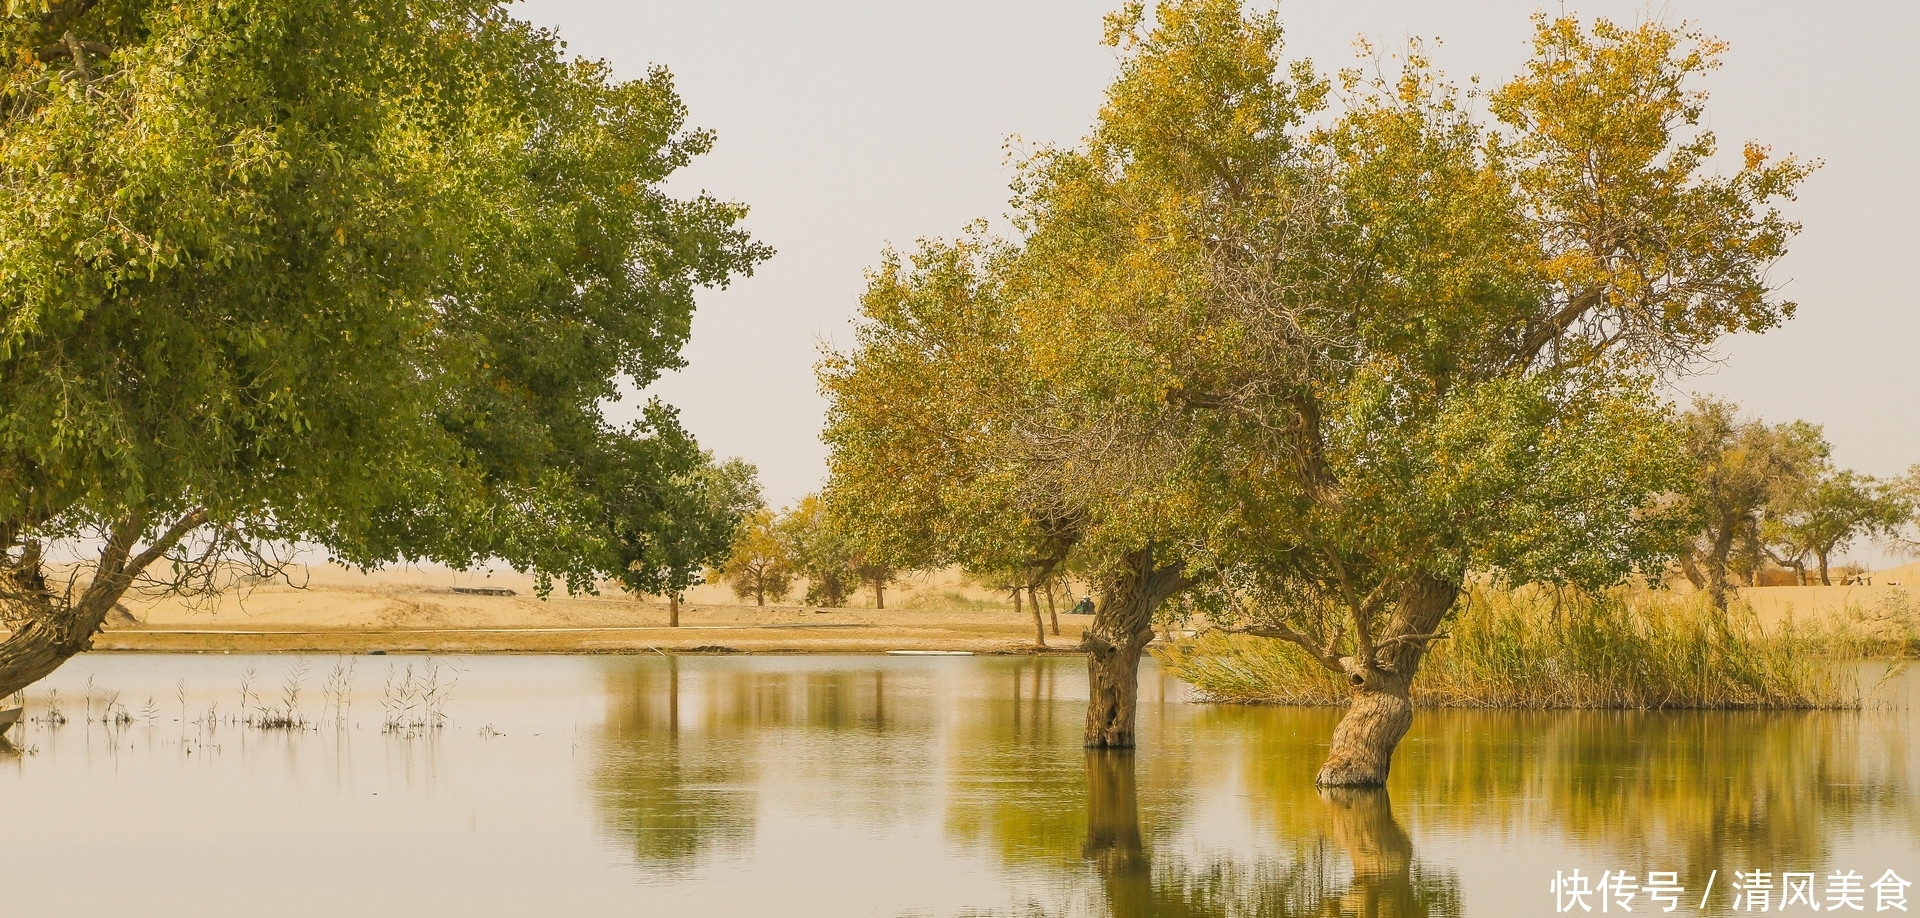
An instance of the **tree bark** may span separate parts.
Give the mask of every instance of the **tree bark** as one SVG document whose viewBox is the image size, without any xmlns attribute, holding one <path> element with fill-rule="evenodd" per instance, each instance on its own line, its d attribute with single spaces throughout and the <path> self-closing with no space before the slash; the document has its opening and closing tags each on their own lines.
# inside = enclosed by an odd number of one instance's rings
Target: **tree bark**
<svg viewBox="0 0 1920 918">
<path fill-rule="evenodd" d="M 1353 693 L 1351 706 L 1336 728 L 1327 760 L 1316 777 L 1316 785 L 1327 787 L 1384 787 L 1396 746 L 1411 726 L 1413 713 L 1409 689 L 1429 642 L 1459 592 L 1460 580 L 1418 575 L 1403 589 L 1369 660 L 1361 656 L 1341 658 Z"/>
<path fill-rule="evenodd" d="M 1829 553 L 1826 551 L 1822 551 L 1817 554 L 1819 579 L 1822 585 L 1831 586 L 1829 570 Z"/>
<path fill-rule="evenodd" d="M 1731 561 L 1735 530 L 1731 523 L 1723 523 L 1721 531 L 1715 535 L 1712 552 L 1705 574 L 1707 583 L 1706 589 L 1715 608 L 1723 612 L 1727 611 L 1729 586 L 1729 568 Z"/>
<path fill-rule="evenodd" d="M 20 691 L 52 673 L 69 658 L 90 648 L 106 617 L 144 569 L 206 519 L 205 512 L 196 510 L 184 516 L 138 556 L 131 551 L 146 527 L 146 517 L 135 513 L 115 523 L 108 533 L 90 583 L 70 605 L 59 600 L 45 582 L 37 551 L 28 548 L 20 562 L 3 571 L 12 601 L 27 604 L 22 624 L 0 645 L 0 697 Z"/>
<path fill-rule="evenodd" d="M 1094 621 L 1083 636 L 1082 645 L 1088 654 L 1089 684 L 1085 745 L 1089 748 L 1132 748 L 1135 744 L 1134 730 L 1140 655 L 1152 638 L 1152 616 L 1162 602 L 1191 583 L 1178 564 L 1157 565 L 1152 548 L 1137 550 L 1122 557 L 1102 583 Z"/>
<path fill-rule="evenodd" d="M 670 591 L 669 596 L 670 627 L 678 627 L 680 616 L 680 594 L 676 591 Z"/>
<path fill-rule="evenodd" d="M 1060 628 L 1052 583 L 1049 581 L 1045 586 L 1045 594 L 1047 601 L 1047 609 L 1050 620 L 1051 634 L 1056 637 L 1060 635 Z"/>
<path fill-rule="evenodd" d="M 879 578 L 875 578 L 873 583 L 876 599 L 876 610 L 884 610 L 884 581 Z"/>
<path fill-rule="evenodd" d="M 1028 585 L 1026 591 L 1028 604 L 1031 609 L 1036 629 L 1036 642 L 1039 647 L 1046 647 L 1046 634 L 1039 601 L 1034 586 Z"/>
</svg>

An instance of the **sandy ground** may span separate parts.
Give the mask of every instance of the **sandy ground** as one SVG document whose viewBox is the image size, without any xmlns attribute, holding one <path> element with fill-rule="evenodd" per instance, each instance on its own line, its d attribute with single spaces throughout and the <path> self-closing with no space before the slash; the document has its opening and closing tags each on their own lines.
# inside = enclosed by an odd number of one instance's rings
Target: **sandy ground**
<svg viewBox="0 0 1920 918">
<path fill-rule="evenodd" d="M 725 587 L 696 587 L 682 606 L 680 627 L 670 627 L 666 602 L 632 597 L 604 584 L 600 595 L 569 595 L 562 589 L 540 600 L 530 578 L 507 571 L 460 573 L 434 568 L 402 568 L 365 574 L 328 565 L 295 571 L 294 583 L 262 585 L 209 606 L 131 598 L 123 604 L 130 618 L 116 617 L 94 644 L 98 650 L 428 652 L 644 652 L 648 651 L 876 653 L 892 650 L 940 650 L 985 653 L 1032 653 L 1038 651 L 1031 615 L 1015 615 L 1009 602 L 950 573 L 921 576 L 888 590 L 888 609 L 742 605 Z M 1092 616 L 1062 614 L 1060 634 L 1046 636 L 1049 651 L 1075 649 Z M 511 591 L 511 595 L 486 595 L 462 590 Z"/>
<path fill-rule="evenodd" d="M 293 582 L 259 586 L 208 605 L 131 597 L 94 645 L 101 650 L 352 652 L 644 652 L 879 653 L 898 649 L 1014 653 L 1038 653 L 1031 614 L 1016 615 L 1004 592 L 974 584 L 952 571 L 918 575 L 888 589 L 886 610 L 874 609 L 871 592 L 855 597 L 855 608 L 744 604 L 722 585 L 700 586 L 689 592 L 678 628 L 669 627 L 666 602 L 631 596 L 606 583 L 597 595 L 570 595 L 561 589 L 541 600 L 531 578 L 508 571 L 454 572 L 446 569 L 405 567 L 366 573 L 323 564 L 294 571 Z M 1788 617 L 1863 621 L 1896 609 L 1910 613 L 1920 592 L 1920 563 L 1877 572 L 1866 586 L 1748 588 L 1740 593 L 1769 628 Z M 1074 651 L 1092 616 L 1060 614 L 1060 635 L 1047 635 L 1047 652 Z M 1063 614 L 1078 597 L 1059 596 Z"/>
</svg>

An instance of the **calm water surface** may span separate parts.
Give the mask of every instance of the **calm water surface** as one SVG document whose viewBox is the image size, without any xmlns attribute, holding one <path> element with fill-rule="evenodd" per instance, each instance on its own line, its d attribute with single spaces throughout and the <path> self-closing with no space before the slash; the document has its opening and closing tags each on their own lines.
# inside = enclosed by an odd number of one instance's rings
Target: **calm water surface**
<svg viewBox="0 0 1920 918">
<path fill-rule="evenodd" d="M 1718 870 L 1706 914 L 1729 914 L 1733 870 L 1896 872 L 1920 881 L 1914 673 L 1897 675 L 1881 692 L 1899 706 L 1849 714 L 1419 713 L 1386 793 L 1318 795 L 1310 785 L 1338 711 L 1197 705 L 1174 680 L 1146 671 L 1138 752 L 1090 755 L 1079 748 L 1085 693 L 1084 664 L 1073 658 L 707 657 L 263 657 L 94 654 L 76 660 L 30 694 L 29 716 L 0 758 L 0 913 L 12 915 L 395 915 L 982 916 L 1553 915 L 1555 871 L 1677 871 L 1690 908 Z M 424 702 L 400 712 L 409 667 L 415 682 L 436 671 L 447 722 L 441 730 L 383 730 L 385 719 L 419 720 Z M 247 683 L 246 708 L 285 707 L 289 682 L 300 686 L 293 706 L 318 727 L 274 731 L 235 722 Z M 352 659 L 346 704 L 327 691 L 329 672 Z M 61 727 L 45 722 L 50 702 L 70 720 Z M 110 703 L 132 722 L 101 723 Z"/>
</svg>

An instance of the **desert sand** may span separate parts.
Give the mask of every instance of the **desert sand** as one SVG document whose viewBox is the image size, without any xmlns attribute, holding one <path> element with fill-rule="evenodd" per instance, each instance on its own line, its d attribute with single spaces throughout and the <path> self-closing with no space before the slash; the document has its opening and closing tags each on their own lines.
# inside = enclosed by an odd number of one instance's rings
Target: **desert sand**
<svg viewBox="0 0 1920 918">
<path fill-rule="evenodd" d="M 403 567 L 367 573 L 324 564 L 292 569 L 288 582 L 265 583 L 206 604 L 131 596 L 95 643 L 97 650 L 424 652 L 750 652 L 875 653 L 893 650 L 931 650 L 1006 653 L 1039 653 L 1031 613 L 1016 616 L 1006 595 L 971 584 L 954 572 L 917 575 L 887 589 L 887 609 L 874 609 L 871 591 L 856 598 L 854 608 L 825 608 L 788 603 L 745 604 L 724 586 L 706 585 L 691 589 L 681 607 L 681 627 L 670 627 L 668 606 L 662 599 L 626 594 L 612 584 L 600 584 L 598 594 L 570 594 L 559 587 L 542 600 L 531 578 L 511 571 L 456 572 L 439 567 Z M 1047 651 L 1075 649 L 1092 616 L 1065 614 L 1074 601 L 1059 596 L 1060 635 L 1047 634 Z"/>
<path fill-rule="evenodd" d="M 954 570 L 914 575 L 888 588 L 885 610 L 874 608 L 871 590 L 854 597 L 849 608 L 821 608 L 787 601 L 760 606 L 741 600 L 723 585 L 701 585 L 687 592 L 679 627 L 670 627 L 667 602 L 657 597 L 635 597 L 606 582 L 594 593 L 571 594 L 559 586 L 543 600 L 532 578 L 509 570 L 459 572 L 437 567 L 398 567 L 368 573 L 321 563 L 292 569 L 288 581 L 263 584 L 204 603 L 130 596 L 95 644 L 96 650 L 153 651 L 466 653 L 470 652 L 696 652 L 879 653 L 897 649 L 996 653 L 1065 652 L 1075 650 L 1092 617 L 1067 613 L 1079 596 L 1056 596 L 1061 634 L 1048 633 L 1044 650 L 1036 642 L 1031 612 L 1015 613 L 1007 593 L 971 582 Z M 1913 609 L 1912 592 L 1920 586 L 1920 562 L 1876 572 L 1865 585 L 1745 588 L 1739 594 L 1767 627 L 1791 618 L 1863 621 Z"/>
</svg>

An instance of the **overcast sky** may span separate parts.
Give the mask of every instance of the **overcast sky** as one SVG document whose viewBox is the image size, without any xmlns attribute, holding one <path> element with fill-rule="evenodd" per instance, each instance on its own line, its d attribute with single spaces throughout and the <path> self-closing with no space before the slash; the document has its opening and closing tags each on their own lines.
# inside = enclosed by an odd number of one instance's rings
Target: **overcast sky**
<svg viewBox="0 0 1920 918">
<path fill-rule="evenodd" d="M 795 2 L 788 0 L 526 0 L 518 15 L 557 29 L 576 54 L 607 59 L 622 76 L 638 76 L 654 63 L 670 68 L 696 125 L 718 131 L 717 149 L 674 183 L 751 205 L 750 229 L 779 253 L 753 277 L 701 297 L 685 369 L 653 386 L 708 448 L 757 463 L 771 503 L 779 507 L 818 487 L 823 476 L 822 408 L 811 370 L 822 342 L 845 346 L 863 277 L 884 247 L 955 234 L 970 220 L 1006 213 L 1008 137 L 1069 145 L 1086 132 L 1116 65 L 1112 52 L 1099 44 L 1102 17 L 1118 0 Z M 1920 460 L 1920 322 L 1912 279 L 1920 233 L 1920 66 L 1920 3 L 1676 0 L 1670 3 L 1587 2 L 1546 7 L 1622 21 L 1685 19 L 1732 43 L 1723 68 L 1708 78 L 1710 126 L 1729 152 L 1749 138 L 1825 163 L 1789 210 L 1806 228 L 1773 276 L 1801 306 L 1798 318 L 1772 333 L 1729 340 L 1720 367 L 1681 383 L 1681 389 L 1728 395 L 1769 420 L 1805 419 L 1824 425 L 1841 464 L 1875 474 L 1895 474 Z M 1308 57 L 1325 72 L 1351 64 L 1356 35 L 1389 49 L 1414 36 L 1440 40 L 1435 61 L 1459 82 L 1476 73 L 1489 85 L 1513 75 L 1528 54 L 1529 15 L 1543 4 L 1518 0 L 1293 0 L 1279 4 L 1290 57 Z"/>
</svg>

